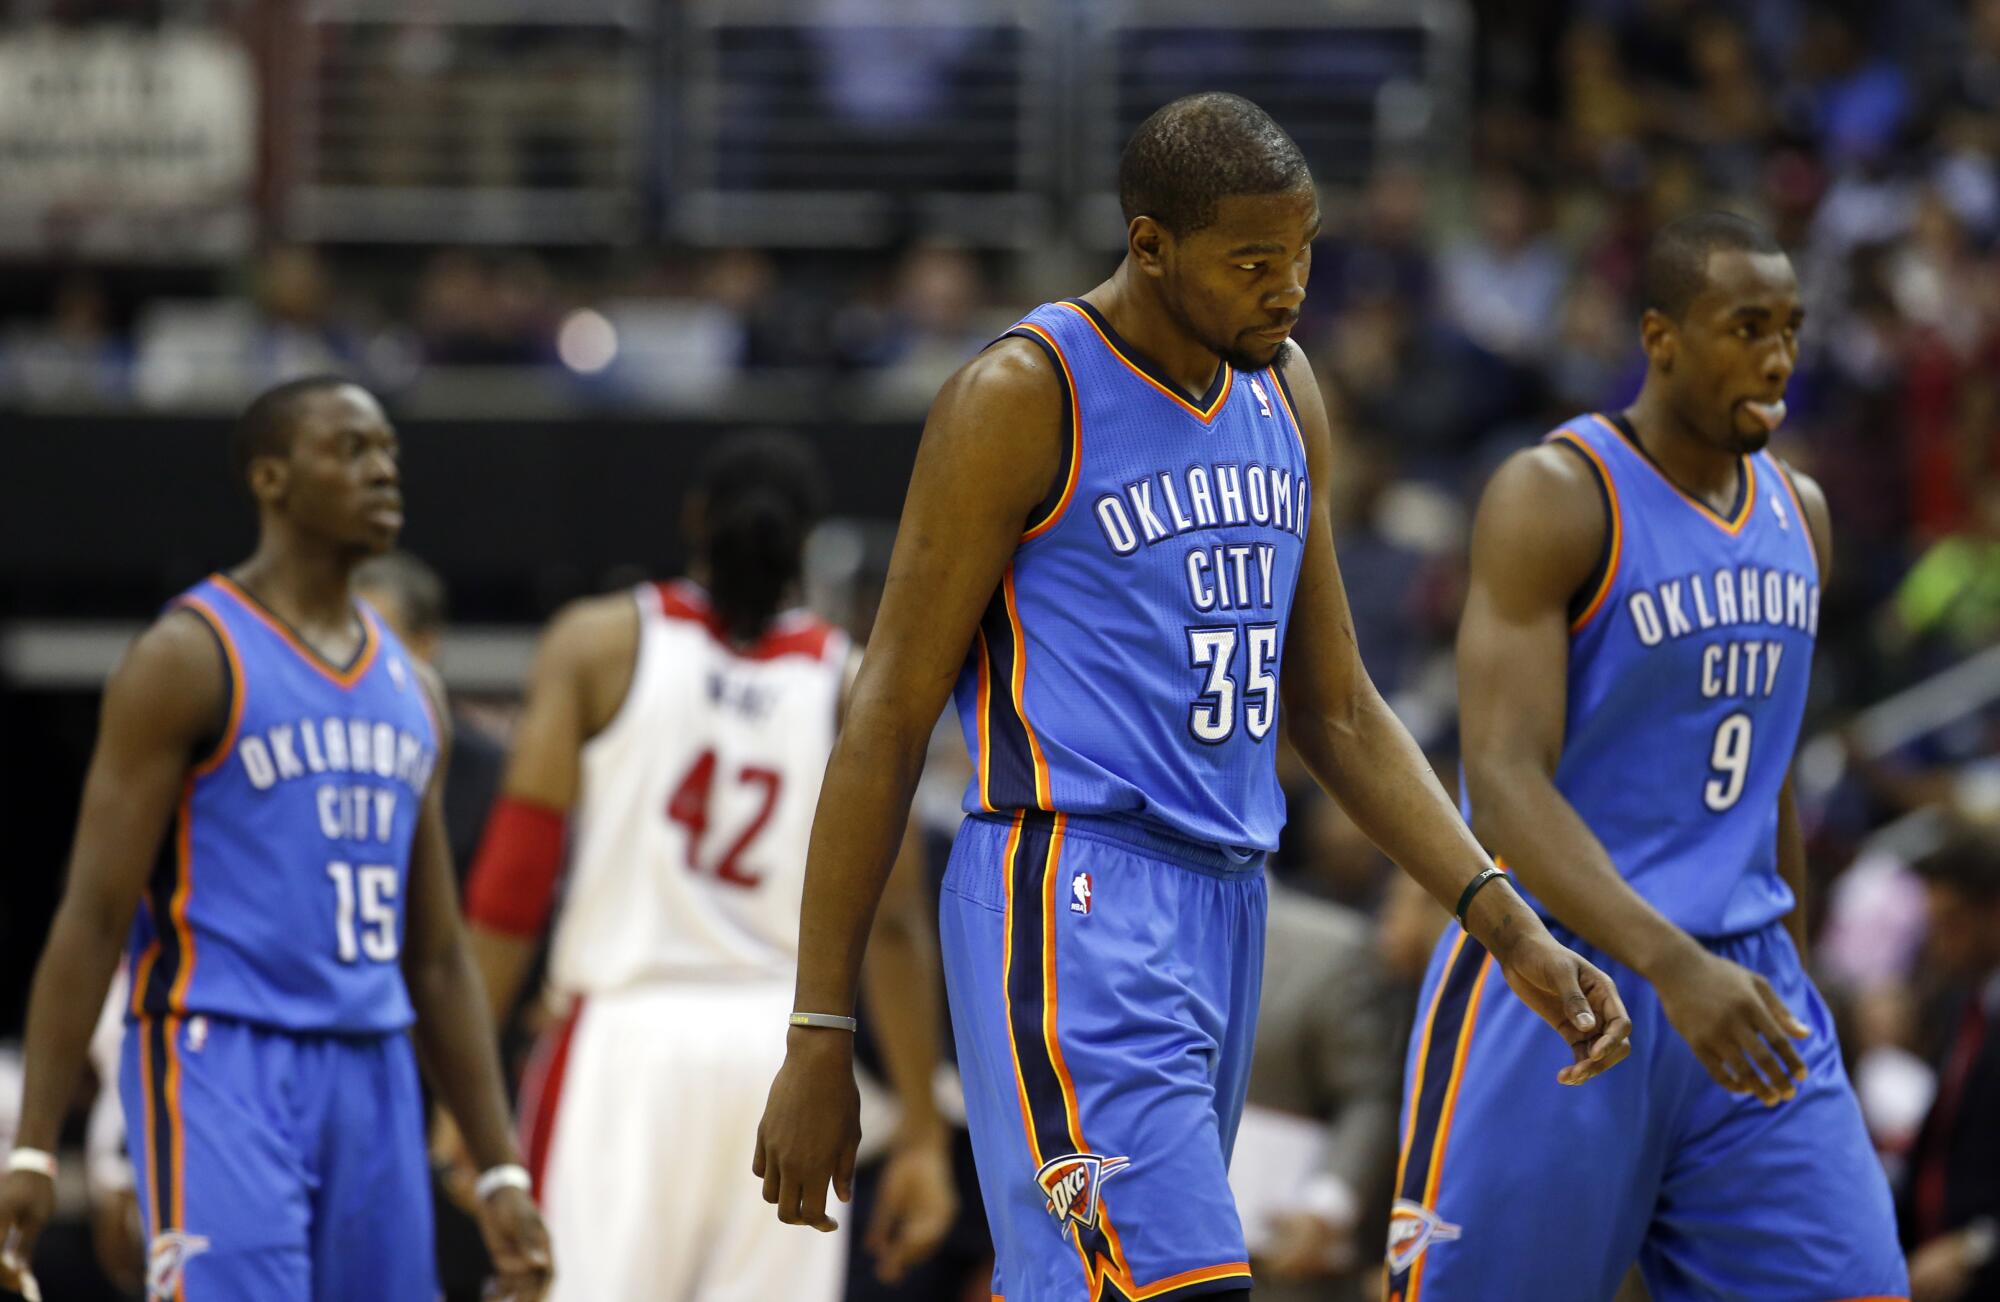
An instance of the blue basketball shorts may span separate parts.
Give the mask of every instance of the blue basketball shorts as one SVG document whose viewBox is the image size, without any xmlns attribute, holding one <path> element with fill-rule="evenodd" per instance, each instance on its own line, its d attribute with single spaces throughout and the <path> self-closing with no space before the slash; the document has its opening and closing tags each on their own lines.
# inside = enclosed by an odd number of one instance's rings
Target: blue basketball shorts
<svg viewBox="0 0 2000 1302">
<path fill-rule="evenodd" d="M 1033 813 L 966 818 L 955 843 L 941 893 L 941 936 L 950 1005 L 981 1188 L 996 1247 L 993 1293 L 1009 1302 L 1089 1302 L 1190 1297 L 1249 1285 L 1248 1255 L 1226 1172 L 1247 1088 L 1261 981 L 1267 901 L 1261 854 L 1248 860 L 1118 820 Z"/>
<path fill-rule="evenodd" d="M 1824 1302 L 1907 1298 L 1908 1286 L 1887 1184 L 1841 1062 L 1831 1014 L 1805 974 L 1782 922 L 1708 943 L 1709 950 L 1761 974 L 1812 1034 L 1795 1044 L 1810 1073 L 1793 1099 L 1772 1108 L 1716 1085 L 1668 1021 L 1653 987 L 1632 970 L 1559 929 L 1556 935 L 1614 978 L 1633 1021 L 1631 1058 L 1579 1088 L 1558 1085 L 1555 1074 L 1572 1059 L 1564 1039 L 1515 997 L 1487 953 L 1456 926 L 1447 930 L 1430 964 L 1406 1065 L 1402 1141 L 1388 1255 L 1390 1302 L 1482 1302 L 1499 1297 L 1603 1302 L 1636 1260 L 1654 1301 Z"/>
<path fill-rule="evenodd" d="M 220 1018 L 143 1018 L 128 1023 L 119 1082 L 142 1217 L 148 1236 L 148 1298 L 157 1302 L 434 1302 L 438 1295 L 422 1099 L 412 1049 L 404 1034 L 365 1036 L 293 1035 Z"/>
</svg>

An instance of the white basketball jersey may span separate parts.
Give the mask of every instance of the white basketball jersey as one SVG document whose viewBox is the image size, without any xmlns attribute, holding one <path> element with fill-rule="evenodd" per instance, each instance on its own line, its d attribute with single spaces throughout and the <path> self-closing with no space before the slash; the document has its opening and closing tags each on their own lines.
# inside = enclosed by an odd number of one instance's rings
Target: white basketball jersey
<svg viewBox="0 0 2000 1302">
<path fill-rule="evenodd" d="M 780 616 L 754 646 L 730 646 L 701 587 L 679 581 L 637 588 L 641 632 L 631 686 L 613 721 L 582 749 L 580 795 L 573 812 L 568 885 L 551 952 L 551 981 L 561 993 L 593 994 L 657 980 L 793 977 L 807 846 L 823 775 L 833 744 L 850 643 L 841 631 L 803 610 Z"/>
</svg>

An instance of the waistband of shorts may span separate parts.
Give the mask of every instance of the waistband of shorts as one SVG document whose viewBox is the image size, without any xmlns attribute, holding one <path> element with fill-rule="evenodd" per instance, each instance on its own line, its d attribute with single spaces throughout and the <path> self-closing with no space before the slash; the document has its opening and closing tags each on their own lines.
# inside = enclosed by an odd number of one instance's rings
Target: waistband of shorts
<svg viewBox="0 0 2000 1302">
<path fill-rule="evenodd" d="M 1144 821 L 1114 815 L 1049 813 L 1044 811 L 1025 811 L 1028 819 L 1052 820 L 1060 816 L 1065 822 L 1065 836 L 1097 840 L 1181 866 L 1228 877 L 1261 872 L 1269 855 L 1263 850 L 1241 850 L 1186 838 Z M 968 814 L 968 818 L 1008 828 L 1023 811 L 1000 811 Z"/>
</svg>

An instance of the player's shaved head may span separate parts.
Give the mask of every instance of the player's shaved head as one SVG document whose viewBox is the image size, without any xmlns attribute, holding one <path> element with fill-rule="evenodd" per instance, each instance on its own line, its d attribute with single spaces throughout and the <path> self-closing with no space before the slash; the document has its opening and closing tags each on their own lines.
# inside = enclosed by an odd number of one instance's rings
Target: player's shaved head
<svg viewBox="0 0 2000 1302">
<path fill-rule="evenodd" d="M 1658 311 L 1678 323 L 1691 303 L 1707 286 L 1710 256 L 1721 251 L 1757 254 L 1783 254 L 1782 245 L 1761 225 L 1734 213 L 1712 209 L 1672 221 L 1655 235 L 1646 253 L 1641 276 L 1642 308 Z"/>
<path fill-rule="evenodd" d="M 1140 125 L 1124 148 L 1118 171 L 1119 196 L 1126 224 L 1140 216 L 1150 216 L 1178 238 L 1214 223 L 1218 202 L 1227 196 L 1283 193 L 1311 183 L 1307 160 L 1292 139 L 1269 115 L 1245 98 L 1221 92 L 1207 92 L 1177 99 L 1157 110 Z"/>
<path fill-rule="evenodd" d="M 231 461 L 239 481 L 248 486 L 251 465 L 256 458 L 266 456 L 284 457 L 290 454 L 299 423 L 297 418 L 305 400 L 315 393 L 352 386 L 354 381 L 338 376 L 321 374 L 291 380 L 267 390 L 252 401 L 239 418 L 231 435 Z"/>
</svg>

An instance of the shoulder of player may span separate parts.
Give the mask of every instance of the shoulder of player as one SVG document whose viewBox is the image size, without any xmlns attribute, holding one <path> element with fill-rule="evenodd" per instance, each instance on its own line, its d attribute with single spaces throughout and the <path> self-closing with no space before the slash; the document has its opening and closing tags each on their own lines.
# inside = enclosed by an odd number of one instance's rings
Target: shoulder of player
<svg viewBox="0 0 2000 1302">
<path fill-rule="evenodd" d="M 411 655 L 407 659 L 430 703 L 433 717 L 440 735 L 439 742 L 441 747 L 449 747 L 453 739 L 448 691 L 441 673 L 432 665 Z"/>
<path fill-rule="evenodd" d="M 573 600 L 558 610 L 544 631 L 538 653 L 537 662 L 581 670 L 597 662 L 627 662 L 638 637 L 640 617 L 638 604 L 628 590 Z"/>
<path fill-rule="evenodd" d="M 986 412 L 997 405 L 1006 409 L 1010 416 L 1031 415 L 1045 408 L 1052 421 L 1059 412 L 1062 374 L 1043 346 L 1033 340 L 1016 335 L 1000 338 L 961 366 L 941 387 L 932 412 L 961 408 Z"/>
<path fill-rule="evenodd" d="M 155 727 L 169 735 L 196 738 L 212 730 L 228 699 L 230 670 L 217 632 L 199 612 L 182 604 L 164 612 L 131 643 L 106 684 L 107 710 L 118 704 L 134 704 Z"/>
<path fill-rule="evenodd" d="M 942 386 L 927 417 L 917 469 L 918 482 L 928 480 L 939 485 L 978 483 L 982 500 L 1005 516 L 1023 515 L 1045 496 L 1060 464 L 1064 444 L 1062 374 L 1040 346 L 1026 338 L 1010 337 L 997 341 L 959 368 Z"/>
<path fill-rule="evenodd" d="M 1487 551 L 1506 551 L 1510 569 L 1523 564 L 1555 571 L 1566 581 L 1574 569 L 1577 582 L 1597 562 L 1608 528 L 1602 488 L 1592 465 L 1563 444 L 1550 442 L 1523 449 L 1509 456 L 1493 475 L 1481 497 L 1474 526 L 1473 547 L 1475 567 Z"/>
<path fill-rule="evenodd" d="M 1821 485 L 1813 477 L 1773 454 L 1773 459 L 1791 483 L 1819 558 L 1823 577 L 1831 565 L 1832 533 L 1829 502 Z"/>
</svg>

